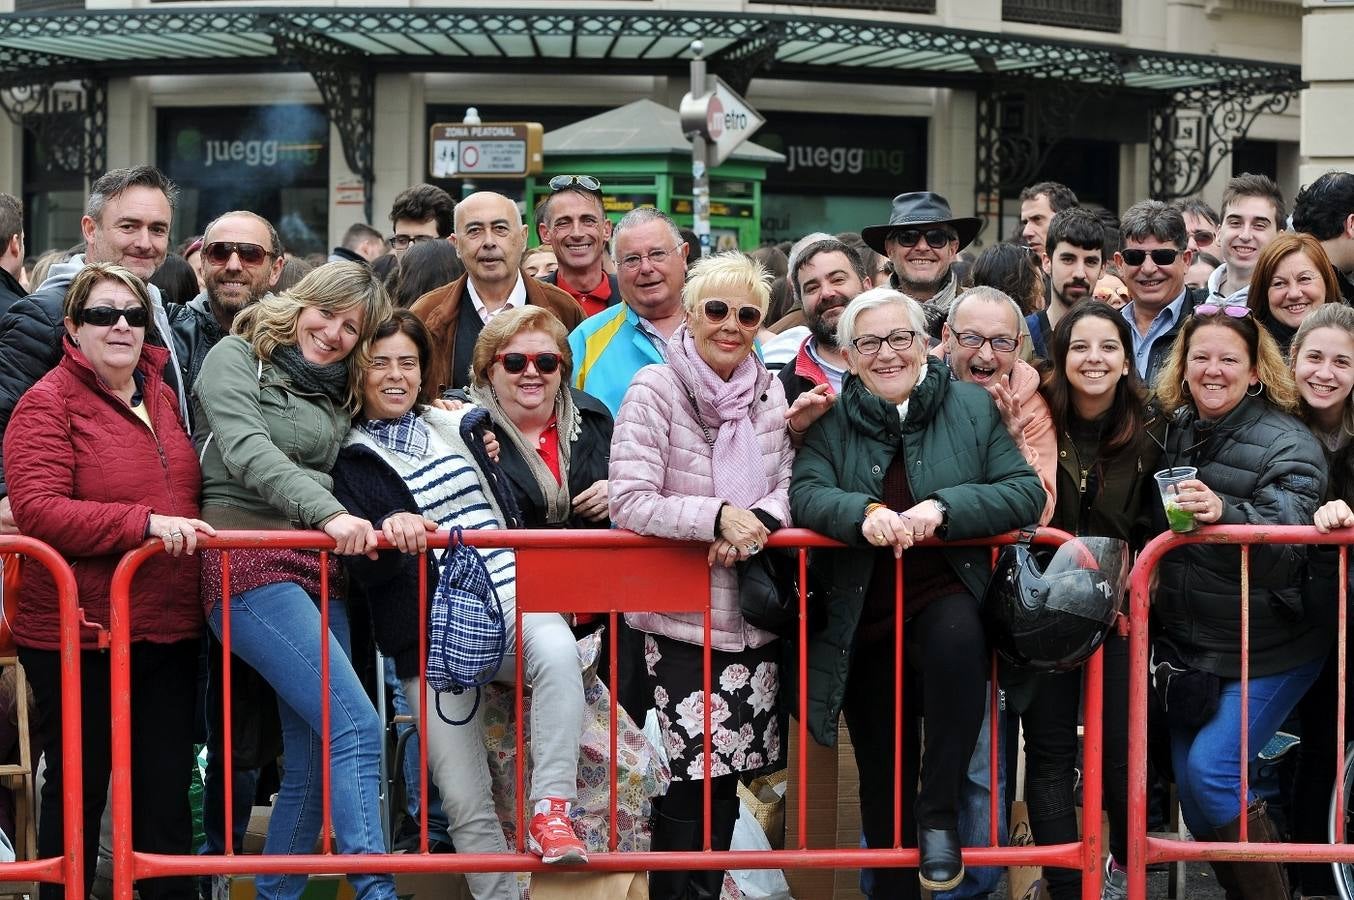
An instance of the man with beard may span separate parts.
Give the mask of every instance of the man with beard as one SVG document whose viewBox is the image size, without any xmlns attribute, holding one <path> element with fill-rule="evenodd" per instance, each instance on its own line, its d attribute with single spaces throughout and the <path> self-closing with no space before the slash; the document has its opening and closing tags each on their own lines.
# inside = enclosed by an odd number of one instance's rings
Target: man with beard
<svg viewBox="0 0 1354 900">
<path fill-rule="evenodd" d="M 946 198 L 933 192 L 911 192 L 894 197 L 889 223 L 862 228 L 861 236 L 867 245 L 891 260 L 894 269 L 890 285 L 920 302 L 927 318 L 927 329 L 932 337 L 939 337 L 943 323 L 960 286 L 952 267 L 956 255 L 973 241 L 981 229 L 982 221 L 975 217 L 954 217 Z"/>
<path fill-rule="evenodd" d="M 236 314 L 268 293 L 278 281 L 285 261 L 277 232 L 271 223 L 253 212 L 238 210 L 225 213 L 209 223 L 204 233 L 201 263 L 205 290 L 186 305 L 170 307 L 170 325 L 184 386 L 190 391 L 208 351 L 229 332 Z"/>
<path fill-rule="evenodd" d="M 858 255 L 851 247 L 835 239 L 829 238 L 809 244 L 796 254 L 790 277 L 801 300 L 805 322 L 810 331 L 792 362 L 781 369 L 779 374 L 789 405 L 787 412 L 788 426 L 793 441 L 797 442 L 807 428 L 828 409 L 840 390 L 847 367 L 844 351 L 837 345 L 836 328 L 841 311 L 858 294 L 872 287 L 872 281 Z"/>
<path fill-rule="evenodd" d="M 1048 302 L 1046 308 L 1026 317 L 1036 357 L 1047 358 L 1047 342 L 1061 317 L 1076 303 L 1090 297 L 1104 270 L 1105 227 L 1099 215 L 1078 206 L 1056 214 L 1047 230 L 1043 268 L 1048 278 Z"/>
<path fill-rule="evenodd" d="M 583 321 L 583 310 L 568 293 L 522 274 L 520 266 L 526 239 L 526 226 L 513 199 L 493 192 L 477 192 L 463 199 L 455 208 L 452 241 L 467 272 L 460 278 L 417 299 L 411 310 L 424 321 L 440 349 L 424 374 L 424 383 L 433 385 L 438 392 L 467 386 L 474 345 L 485 324 L 500 311 L 529 305 L 540 306 L 554 313 L 569 331 Z"/>
<path fill-rule="evenodd" d="M 558 268 L 542 280 L 568 292 L 582 307 L 586 315 L 591 316 L 621 302 L 621 293 L 617 277 L 606 272 L 604 266 L 605 243 L 611 238 L 612 226 L 604 211 L 600 183 L 589 176 L 560 175 L 550 179 L 551 194 L 547 197 L 542 210 L 543 220 L 537 230 L 542 244 L 553 248 Z"/>
</svg>

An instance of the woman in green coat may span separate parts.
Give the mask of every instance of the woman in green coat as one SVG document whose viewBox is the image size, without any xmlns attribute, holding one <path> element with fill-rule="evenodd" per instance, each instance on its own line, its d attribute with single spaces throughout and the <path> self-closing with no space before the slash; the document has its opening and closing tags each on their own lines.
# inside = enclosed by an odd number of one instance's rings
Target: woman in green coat
<svg viewBox="0 0 1354 900">
<path fill-rule="evenodd" d="M 904 734 L 902 844 L 921 848 L 920 885 L 933 892 L 953 889 L 963 877 L 957 822 L 959 789 L 982 724 L 988 655 L 977 603 L 990 574 L 989 551 L 982 547 L 920 548 L 909 551 L 903 569 L 903 610 L 895 605 L 896 560 L 916 542 L 935 537 L 954 540 L 994 535 L 1036 522 L 1046 501 L 1040 480 L 1015 447 L 992 400 L 980 387 L 955 381 L 943 361 L 928 357 L 924 315 L 918 304 L 897 291 L 880 288 L 861 293 L 841 312 L 837 343 L 846 349 L 849 369 L 838 402 L 809 431 L 796 460 L 789 496 L 795 522 L 847 544 L 847 549 L 814 551 L 809 566 L 816 589 L 809 635 L 809 727 L 820 744 L 835 744 L 838 714 L 845 713 L 860 773 L 862 823 L 868 847 L 893 847 L 895 663 L 892 642 L 897 614 L 905 620 Z M 918 883 L 896 869 L 874 870 L 875 899 L 919 896 Z M 924 753 L 916 712 L 927 721 Z"/>
</svg>

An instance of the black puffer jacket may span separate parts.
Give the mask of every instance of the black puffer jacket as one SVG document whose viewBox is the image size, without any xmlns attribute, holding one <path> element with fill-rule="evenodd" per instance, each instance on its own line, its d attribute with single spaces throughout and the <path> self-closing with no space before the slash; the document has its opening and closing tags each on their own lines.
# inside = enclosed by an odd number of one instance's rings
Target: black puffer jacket
<svg viewBox="0 0 1354 900">
<path fill-rule="evenodd" d="M 206 355 L 227 334 L 221 328 L 210 308 L 205 291 L 186 304 L 166 304 L 171 334 L 177 356 L 181 381 L 191 391 Z"/>
<path fill-rule="evenodd" d="M 1327 481 L 1326 464 L 1320 445 L 1302 423 L 1258 398 L 1248 397 L 1216 423 L 1197 422 L 1191 409 L 1177 412 L 1166 431 L 1163 466 L 1197 466 L 1200 478 L 1225 504 L 1219 525 L 1308 525 L 1323 498 Z M 1160 583 L 1153 605 L 1154 625 L 1176 642 L 1189 665 L 1228 678 L 1240 677 L 1240 548 L 1195 544 L 1170 553 L 1160 565 Z M 1304 602 L 1302 584 L 1307 575 L 1308 548 L 1302 545 L 1256 544 L 1250 550 L 1250 676 L 1274 675 L 1325 654 L 1332 637 Z M 1157 527 L 1166 529 L 1164 510 L 1157 506 Z"/>
<path fill-rule="evenodd" d="M 610 449 L 613 430 L 613 420 L 609 410 L 598 400 L 578 389 L 571 389 L 573 400 L 582 417 L 581 431 L 571 450 L 568 488 L 571 497 L 575 497 L 594 483 L 608 477 Z M 507 479 L 528 528 L 555 527 L 547 521 L 547 506 L 543 495 L 526 461 L 496 423 L 491 425 L 500 439 L 500 465 Z M 561 527 L 576 528 L 608 527 L 608 521 L 594 522 L 572 514 Z"/>
</svg>

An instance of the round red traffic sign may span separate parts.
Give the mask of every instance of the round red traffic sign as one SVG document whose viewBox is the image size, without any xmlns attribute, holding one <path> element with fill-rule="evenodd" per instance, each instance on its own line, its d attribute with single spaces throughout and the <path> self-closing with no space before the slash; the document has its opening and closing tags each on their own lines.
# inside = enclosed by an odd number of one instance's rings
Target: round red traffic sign
<svg viewBox="0 0 1354 900">
<path fill-rule="evenodd" d="M 707 129 L 710 139 L 717 140 L 723 135 L 725 110 L 718 96 L 711 96 L 707 108 Z"/>
</svg>

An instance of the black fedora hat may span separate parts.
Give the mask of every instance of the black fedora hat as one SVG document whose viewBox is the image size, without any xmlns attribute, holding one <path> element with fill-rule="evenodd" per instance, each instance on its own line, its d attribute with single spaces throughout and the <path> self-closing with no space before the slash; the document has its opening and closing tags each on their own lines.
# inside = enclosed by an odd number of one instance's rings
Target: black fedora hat
<svg viewBox="0 0 1354 900">
<path fill-rule="evenodd" d="M 888 235 L 901 228 L 911 228 L 924 229 L 930 226 L 944 225 L 953 228 L 958 236 L 959 249 L 963 249 L 975 239 L 983 227 L 983 221 L 976 217 L 955 217 L 946 199 L 937 193 L 925 191 L 899 194 L 892 200 L 892 208 L 888 224 L 869 226 L 861 229 L 861 235 L 866 244 L 881 254 L 886 254 L 885 241 Z"/>
</svg>

